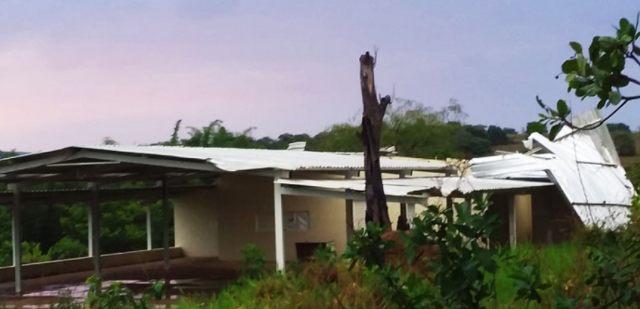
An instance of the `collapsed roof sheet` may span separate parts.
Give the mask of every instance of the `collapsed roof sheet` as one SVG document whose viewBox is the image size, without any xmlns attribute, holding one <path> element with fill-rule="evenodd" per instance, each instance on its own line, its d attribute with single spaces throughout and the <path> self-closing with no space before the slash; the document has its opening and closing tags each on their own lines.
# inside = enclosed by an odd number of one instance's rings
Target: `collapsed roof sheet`
<svg viewBox="0 0 640 309">
<path fill-rule="evenodd" d="M 544 174 L 560 188 L 568 201 L 574 206 L 576 213 L 585 224 L 595 224 L 611 227 L 617 226 L 627 221 L 627 217 L 632 199 L 636 193 L 623 168 L 616 163 L 617 153 L 606 144 L 610 137 L 605 125 L 598 132 L 576 131 L 566 127 L 561 130 L 562 135 L 553 141 L 538 133 L 532 133 L 524 143 L 529 149 L 539 147 L 548 153 L 537 155 L 513 154 L 481 158 L 471 160 L 471 174 L 476 177 L 497 178 L 540 179 Z M 590 113 L 580 119 L 582 123 L 592 123 L 597 120 L 589 119 L 599 114 Z"/>
</svg>

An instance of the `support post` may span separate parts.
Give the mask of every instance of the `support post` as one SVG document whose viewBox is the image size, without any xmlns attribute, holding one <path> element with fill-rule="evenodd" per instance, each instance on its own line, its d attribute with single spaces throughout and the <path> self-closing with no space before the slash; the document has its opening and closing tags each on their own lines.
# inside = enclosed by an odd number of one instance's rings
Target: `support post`
<svg viewBox="0 0 640 309">
<path fill-rule="evenodd" d="M 509 242 L 512 247 L 515 247 L 517 243 L 517 236 L 516 215 L 515 196 L 511 194 L 508 198 L 508 209 L 509 231 Z"/>
<path fill-rule="evenodd" d="M 410 229 L 413 219 L 415 216 L 415 204 L 411 203 L 410 204 L 406 204 L 406 214 L 408 222 L 407 223 Z"/>
<path fill-rule="evenodd" d="M 451 196 L 447 196 L 446 199 L 446 208 L 450 209 L 453 208 L 453 198 Z"/>
<path fill-rule="evenodd" d="M 92 241 L 93 236 L 93 232 L 92 211 L 92 206 L 93 205 L 90 204 L 86 205 L 87 213 L 87 226 L 88 230 L 87 239 L 88 255 L 89 257 L 93 257 L 93 239 Z M 90 185 L 89 188 L 91 188 Z"/>
<path fill-rule="evenodd" d="M 346 231 L 347 243 L 353 234 L 354 230 L 354 215 L 353 204 L 353 200 L 349 199 L 347 199 L 346 201 L 345 199 L 346 223 Z M 346 175 L 345 178 L 347 180 L 352 178 L 351 175 Z"/>
<path fill-rule="evenodd" d="M 397 222 L 397 230 L 409 230 L 410 226 L 410 220 L 408 216 L 408 204 L 404 203 L 400 203 L 400 215 Z M 401 171 L 399 175 L 400 180 L 401 179 L 405 178 L 408 173 L 407 171 Z"/>
<path fill-rule="evenodd" d="M 148 202 L 146 205 L 146 226 L 147 246 L 147 250 L 151 250 L 153 249 L 152 238 L 152 231 L 151 210 L 151 206 Z"/>
<path fill-rule="evenodd" d="M 18 184 L 10 184 L 10 189 L 13 193 L 12 222 L 12 240 L 13 258 L 15 289 L 16 294 L 21 295 L 22 291 L 22 255 L 20 225 L 21 200 L 19 187 Z"/>
<path fill-rule="evenodd" d="M 276 261 L 278 271 L 285 271 L 285 259 L 284 236 L 283 213 L 282 197 L 281 190 L 281 186 L 279 183 L 275 183 L 280 179 L 280 176 L 274 176 L 274 209 L 275 231 L 275 239 Z"/>
<path fill-rule="evenodd" d="M 100 212 L 99 189 L 97 183 L 89 183 L 89 187 L 91 188 L 92 192 L 92 201 L 89 207 L 89 238 L 89 246 L 91 249 L 90 253 L 93 260 L 94 271 L 97 276 L 101 275 L 100 247 Z"/>
<path fill-rule="evenodd" d="M 169 236 L 169 210 L 168 189 L 168 185 L 165 177 L 162 182 L 162 198 L 163 220 L 163 255 L 165 274 L 168 273 L 170 267 Z"/>
</svg>

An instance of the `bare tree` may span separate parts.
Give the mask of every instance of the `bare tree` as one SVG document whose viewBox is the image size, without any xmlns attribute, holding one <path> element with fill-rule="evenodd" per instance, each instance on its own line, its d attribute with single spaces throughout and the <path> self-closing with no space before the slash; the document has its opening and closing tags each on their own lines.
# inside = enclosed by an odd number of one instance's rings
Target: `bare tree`
<svg viewBox="0 0 640 309">
<path fill-rule="evenodd" d="M 365 221 L 377 223 L 383 226 L 390 223 L 386 198 L 382 181 L 382 176 L 380 164 L 380 140 L 383 120 L 387 106 L 392 103 L 389 95 L 379 99 L 375 88 L 374 71 L 376 62 L 376 58 L 367 52 L 360 56 L 360 78 L 363 103 L 362 132 L 358 135 L 361 141 L 364 149 L 364 167 L 366 178 L 365 182 L 366 208 Z"/>
</svg>

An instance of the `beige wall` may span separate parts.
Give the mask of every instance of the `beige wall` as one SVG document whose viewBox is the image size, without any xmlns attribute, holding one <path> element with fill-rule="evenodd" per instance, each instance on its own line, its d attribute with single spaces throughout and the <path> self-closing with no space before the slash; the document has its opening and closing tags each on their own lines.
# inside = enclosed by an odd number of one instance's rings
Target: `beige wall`
<svg viewBox="0 0 640 309">
<path fill-rule="evenodd" d="M 215 207 L 215 202 L 217 198 L 214 190 L 209 189 L 193 193 L 174 200 L 174 215 L 175 219 L 174 224 L 175 243 L 178 248 L 184 246 L 183 251 L 186 256 L 195 257 L 214 257 L 219 256 L 220 252 L 219 239 L 219 219 L 218 211 L 219 207 Z"/>
<path fill-rule="evenodd" d="M 175 200 L 175 245 L 182 248 L 186 256 L 199 257 L 218 257 L 223 260 L 241 260 L 241 249 L 248 244 L 255 244 L 262 249 L 271 261 L 275 256 L 275 237 L 273 231 L 256 231 L 256 214 L 261 213 L 273 214 L 273 179 L 269 177 L 230 174 L 220 178 L 216 188 L 192 194 Z M 294 196 L 283 196 L 283 207 L 285 212 L 294 211 L 309 211 L 309 231 L 285 231 L 285 256 L 288 261 L 296 257 L 295 242 L 333 242 L 337 251 L 342 253 L 346 245 L 346 223 L 345 200 Z M 365 210 L 365 202 L 355 201 L 353 226 L 357 229 L 364 226 Z M 292 178 L 311 179 L 344 178 L 344 176 L 313 173 L 292 173 Z M 400 203 L 389 203 L 389 213 L 394 229 L 400 213 Z M 446 199 L 438 197 L 429 198 L 430 205 L 446 206 Z M 436 173 L 416 172 L 411 177 L 443 176 Z M 415 214 L 419 214 L 425 210 L 424 205 L 415 205 Z M 398 174 L 383 174 L 383 178 L 397 178 Z M 365 173 L 361 174 L 359 178 L 363 178 Z"/>
<path fill-rule="evenodd" d="M 270 261 L 275 259 L 275 237 L 273 231 L 256 231 L 256 214 L 261 213 L 273 213 L 273 178 L 233 174 L 220 177 L 217 188 L 175 200 L 175 232 L 176 246 L 182 247 L 186 256 L 216 256 L 223 260 L 241 260 L 241 248 L 248 244 L 255 244 L 265 253 Z M 334 242 L 336 249 L 342 253 L 346 244 L 346 216 L 344 200 L 293 196 L 283 196 L 283 211 L 309 211 L 309 231 L 284 231 L 286 260 L 292 260 L 296 258 L 295 242 Z M 291 178 L 320 178 L 318 174 L 293 174 Z M 332 177 L 343 178 L 341 175 Z M 323 175 L 325 179 L 331 176 Z"/>
<path fill-rule="evenodd" d="M 518 243 L 523 243 L 528 242 L 532 240 L 532 235 L 533 231 L 532 226 L 532 216 L 531 199 L 531 195 L 516 195 L 514 200 L 516 220 L 516 233 Z"/>
</svg>

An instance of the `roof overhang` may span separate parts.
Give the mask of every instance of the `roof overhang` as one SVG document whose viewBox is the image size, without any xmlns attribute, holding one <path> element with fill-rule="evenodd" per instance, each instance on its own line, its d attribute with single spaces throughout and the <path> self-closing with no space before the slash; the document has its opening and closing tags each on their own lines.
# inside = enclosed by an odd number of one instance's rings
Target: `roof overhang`
<svg viewBox="0 0 640 309">
<path fill-rule="evenodd" d="M 425 177 L 390 179 L 383 179 L 384 190 L 389 202 L 410 203 L 426 205 L 429 196 L 442 196 L 463 197 L 474 193 L 485 192 L 514 192 L 514 194 L 533 190 L 555 185 L 549 182 L 540 182 L 475 178 L 470 176 L 461 177 Z M 356 200 L 364 200 L 365 180 L 317 180 L 295 179 L 279 179 L 274 182 L 283 186 L 283 193 L 293 195 L 299 195 Z"/>
</svg>

